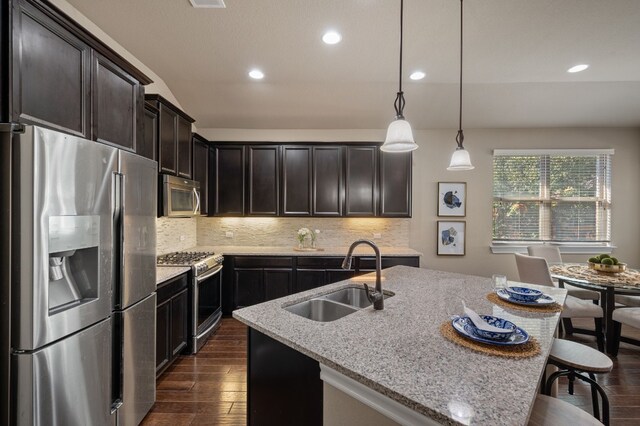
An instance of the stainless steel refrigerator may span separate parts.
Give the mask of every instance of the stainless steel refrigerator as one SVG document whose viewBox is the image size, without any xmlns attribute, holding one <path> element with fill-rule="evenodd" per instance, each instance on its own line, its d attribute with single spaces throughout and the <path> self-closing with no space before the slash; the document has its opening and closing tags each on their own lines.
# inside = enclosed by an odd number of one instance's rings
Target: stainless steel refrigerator
<svg viewBox="0 0 640 426">
<path fill-rule="evenodd" d="M 137 425 L 155 402 L 155 326 L 156 322 L 155 269 L 155 221 L 157 189 L 157 163 L 106 145 L 34 126 L 27 126 L 22 133 L 11 135 L 12 154 L 11 329 L 10 402 L 12 422 L 19 425 Z"/>
</svg>

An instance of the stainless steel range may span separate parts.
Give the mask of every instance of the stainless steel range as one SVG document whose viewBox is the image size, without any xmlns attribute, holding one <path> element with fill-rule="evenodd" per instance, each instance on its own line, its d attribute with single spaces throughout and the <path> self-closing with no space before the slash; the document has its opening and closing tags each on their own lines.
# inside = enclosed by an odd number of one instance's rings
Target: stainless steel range
<svg viewBox="0 0 640 426">
<path fill-rule="evenodd" d="M 201 348 L 209 337 L 218 328 L 222 314 L 221 299 L 223 256 L 212 252 L 181 251 L 159 256 L 157 260 L 157 266 L 184 266 L 191 267 L 193 279 L 191 288 L 192 304 L 190 308 L 191 316 L 190 331 L 190 350 L 193 355 Z"/>
</svg>

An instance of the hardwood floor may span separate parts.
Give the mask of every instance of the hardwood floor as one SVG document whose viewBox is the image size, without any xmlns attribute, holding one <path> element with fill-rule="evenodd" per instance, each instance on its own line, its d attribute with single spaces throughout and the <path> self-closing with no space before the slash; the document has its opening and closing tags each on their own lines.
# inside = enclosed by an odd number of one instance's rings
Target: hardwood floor
<svg viewBox="0 0 640 426">
<path fill-rule="evenodd" d="M 164 425 L 177 426 L 200 425 L 246 425 L 246 349 L 247 327 L 232 318 L 224 318 L 220 327 L 215 334 L 195 356 L 181 356 L 157 381 L 157 401 L 153 408 L 141 425 Z"/>
<path fill-rule="evenodd" d="M 179 426 L 198 425 L 246 425 L 246 347 L 247 327 L 233 319 L 225 317 L 220 328 L 196 356 L 181 356 L 159 379 L 157 385 L 157 402 L 142 424 Z M 609 397 L 611 408 L 611 426 L 640 425 L 640 348 L 623 343 L 611 373 L 598 376 L 597 380 L 603 386 Z M 566 379 L 561 379 L 558 397 L 591 413 L 590 387 L 576 382 L 574 395 L 567 395 Z M 569 339 L 595 347 L 595 339 L 589 336 L 573 335 Z M 640 339 L 640 330 L 623 329 L 623 334 Z M 592 321 L 573 320 L 576 326 L 587 328 L 594 326 Z"/>
</svg>

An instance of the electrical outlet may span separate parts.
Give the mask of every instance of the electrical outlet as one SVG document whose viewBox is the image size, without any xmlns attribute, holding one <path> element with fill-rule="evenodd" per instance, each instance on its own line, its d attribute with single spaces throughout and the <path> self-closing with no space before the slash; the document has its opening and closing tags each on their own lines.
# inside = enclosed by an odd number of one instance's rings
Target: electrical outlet
<svg viewBox="0 0 640 426">
<path fill-rule="evenodd" d="M 376 239 L 380 239 L 382 238 L 382 234 L 380 233 L 373 233 L 373 238 Z"/>
<path fill-rule="evenodd" d="M 185 241 L 186 237 L 185 235 L 180 235 L 179 240 L 181 241 Z"/>
<path fill-rule="evenodd" d="M 234 233 L 230 231 L 226 231 L 228 232 L 225 232 L 225 237 L 228 238 L 232 238 L 234 237 Z"/>
</svg>

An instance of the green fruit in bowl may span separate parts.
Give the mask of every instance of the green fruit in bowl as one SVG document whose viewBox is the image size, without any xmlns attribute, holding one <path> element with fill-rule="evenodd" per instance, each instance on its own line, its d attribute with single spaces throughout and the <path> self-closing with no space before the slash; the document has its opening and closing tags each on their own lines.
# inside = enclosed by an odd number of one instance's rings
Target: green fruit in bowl
<svg viewBox="0 0 640 426">
<path fill-rule="evenodd" d="M 618 259 L 614 257 L 609 258 L 612 260 L 614 265 L 618 265 L 619 263 Z"/>
<path fill-rule="evenodd" d="M 601 264 L 606 265 L 614 265 L 614 260 L 608 257 L 601 260 Z"/>
<path fill-rule="evenodd" d="M 591 263 L 600 263 L 600 259 L 596 256 L 597 257 L 592 257 L 587 260 Z"/>
<path fill-rule="evenodd" d="M 606 254 L 600 254 L 599 257 L 601 261 L 606 258 L 610 258 L 610 255 Z"/>
</svg>

